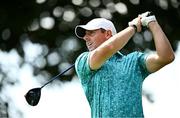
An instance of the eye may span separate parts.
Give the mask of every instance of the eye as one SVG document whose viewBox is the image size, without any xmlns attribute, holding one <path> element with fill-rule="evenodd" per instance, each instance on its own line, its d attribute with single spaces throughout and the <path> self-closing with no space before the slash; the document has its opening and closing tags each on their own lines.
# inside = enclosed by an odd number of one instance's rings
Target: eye
<svg viewBox="0 0 180 118">
<path fill-rule="evenodd" d="M 86 30 L 86 35 L 93 36 L 96 32 L 97 31 L 91 30 L 87 31 Z"/>
</svg>

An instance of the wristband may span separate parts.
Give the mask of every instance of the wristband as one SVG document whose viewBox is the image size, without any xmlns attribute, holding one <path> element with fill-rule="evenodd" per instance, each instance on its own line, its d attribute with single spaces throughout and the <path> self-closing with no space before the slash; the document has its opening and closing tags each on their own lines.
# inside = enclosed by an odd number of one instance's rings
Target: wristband
<svg viewBox="0 0 180 118">
<path fill-rule="evenodd" d="M 132 21 L 128 23 L 128 26 L 130 26 L 134 28 L 136 34 L 137 31 L 137 27 L 134 22 L 133 23 Z"/>
<path fill-rule="evenodd" d="M 137 30 L 137 26 L 133 24 L 134 25 L 129 25 L 134 28 L 136 34 Z"/>
</svg>

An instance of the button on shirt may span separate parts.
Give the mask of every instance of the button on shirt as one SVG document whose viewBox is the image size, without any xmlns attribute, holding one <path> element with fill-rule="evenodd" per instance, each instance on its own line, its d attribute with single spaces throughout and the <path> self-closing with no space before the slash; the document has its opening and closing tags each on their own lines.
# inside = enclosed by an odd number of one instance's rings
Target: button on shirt
<svg viewBox="0 0 180 118">
<path fill-rule="evenodd" d="M 138 52 L 134 52 L 127 55 L 122 55 L 119 51 L 115 54 L 103 64 L 101 68 L 97 70 L 91 70 L 89 66 L 88 58 L 90 53 L 88 52 L 84 52 L 76 59 L 75 66 L 76 71 L 78 76 L 80 80 L 91 109 L 91 117 L 94 118 L 107 118 L 138 117 L 144 117 L 143 115 L 142 102 L 142 84 L 144 80 L 149 74 L 146 68 L 145 61 L 146 57 L 147 57 L 144 53 Z"/>
</svg>

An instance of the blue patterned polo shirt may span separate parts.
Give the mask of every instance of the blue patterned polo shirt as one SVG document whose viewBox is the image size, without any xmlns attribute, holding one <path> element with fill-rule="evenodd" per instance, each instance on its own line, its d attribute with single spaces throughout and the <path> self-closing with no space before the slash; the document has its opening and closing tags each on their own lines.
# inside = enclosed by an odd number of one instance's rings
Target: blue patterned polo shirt
<svg viewBox="0 0 180 118">
<path fill-rule="evenodd" d="M 138 52 L 134 52 L 129 54 L 125 56 L 118 52 L 115 54 L 103 64 L 101 68 L 97 70 L 91 70 L 89 66 L 88 60 L 89 56 L 89 52 L 84 52 L 76 59 L 75 66 L 76 71 L 78 76 L 80 80 L 91 109 L 91 117 L 94 118 L 125 118 L 123 117 L 129 118 L 136 117 L 134 118 L 140 117 L 144 117 L 143 115 L 142 102 L 142 85 L 143 81 L 148 75 L 149 74 L 146 68 L 145 63 L 146 56 L 144 53 Z"/>
</svg>

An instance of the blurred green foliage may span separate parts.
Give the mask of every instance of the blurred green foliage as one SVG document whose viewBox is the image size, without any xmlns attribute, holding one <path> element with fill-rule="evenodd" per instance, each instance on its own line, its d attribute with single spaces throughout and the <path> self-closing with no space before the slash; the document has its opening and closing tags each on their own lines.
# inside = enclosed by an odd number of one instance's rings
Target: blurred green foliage
<svg viewBox="0 0 180 118">
<path fill-rule="evenodd" d="M 23 58 L 25 54 L 22 48 L 22 42 L 27 38 L 34 43 L 38 43 L 44 45 L 46 45 L 49 50 L 49 52 L 43 57 L 47 58 L 49 53 L 58 50 L 61 45 L 62 45 L 63 41 L 70 37 L 75 37 L 74 30 L 75 26 L 79 24 L 84 24 L 90 20 L 96 17 L 105 17 L 113 21 L 118 31 L 124 29 L 127 25 L 129 21 L 138 16 L 138 14 L 142 13 L 146 11 L 152 11 L 154 12 L 159 23 L 162 27 L 164 31 L 167 35 L 172 45 L 174 50 L 176 50 L 176 43 L 180 38 L 180 2 L 178 1 L 164 0 L 164 2 L 156 0 L 105 0 L 26 0 L 12 0 L 14 1 L 6 0 L 2 0 L 0 4 L 0 50 L 9 52 L 12 49 L 16 49 Z M 154 49 L 153 40 L 145 40 L 144 34 L 145 32 L 144 30 L 141 34 L 140 32 L 137 37 L 143 38 L 139 42 L 132 40 L 126 45 L 122 51 L 126 53 L 136 50 Z M 67 55 L 59 50 L 61 57 L 63 53 L 63 55 L 68 62 L 73 63 L 78 55 L 82 52 L 86 50 L 84 43 L 81 39 L 77 41 L 81 44 L 80 48 L 69 55 Z M 53 74 L 57 73 L 57 65 L 50 67 L 50 69 L 48 65 L 43 68 Z M 41 23 L 43 18 L 49 18 L 49 20 L 54 21 L 49 25 L 53 25 L 44 27 Z M 124 4 L 127 12 L 122 12 L 124 8 L 123 6 Z M 122 8 L 117 9 L 118 5 L 121 5 Z M 47 26 L 47 23 L 43 24 Z"/>
</svg>

